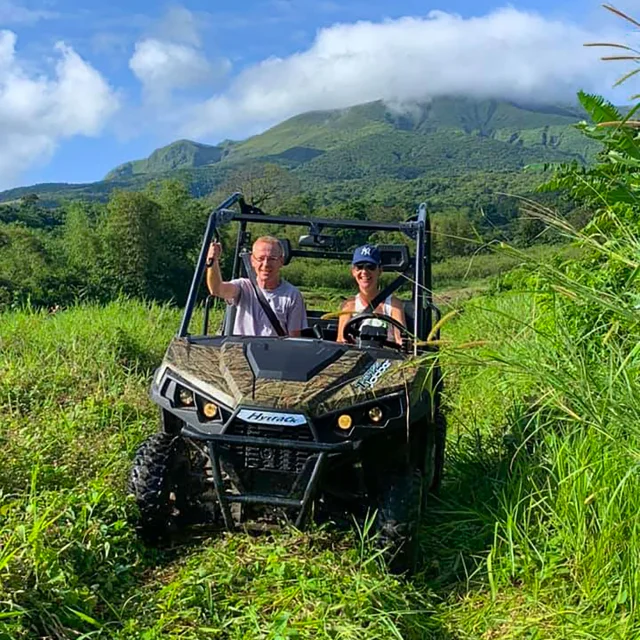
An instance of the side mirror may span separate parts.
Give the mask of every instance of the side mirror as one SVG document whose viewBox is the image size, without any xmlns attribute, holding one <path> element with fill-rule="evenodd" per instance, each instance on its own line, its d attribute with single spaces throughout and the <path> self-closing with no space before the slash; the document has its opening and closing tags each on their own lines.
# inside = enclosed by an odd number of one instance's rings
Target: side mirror
<svg viewBox="0 0 640 640">
<path fill-rule="evenodd" d="M 335 244 L 335 237 L 328 235 L 315 234 L 311 235 L 301 235 L 299 238 L 299 247 L 309 247 L 320 248 L 333 247 Z"/>
</svg>

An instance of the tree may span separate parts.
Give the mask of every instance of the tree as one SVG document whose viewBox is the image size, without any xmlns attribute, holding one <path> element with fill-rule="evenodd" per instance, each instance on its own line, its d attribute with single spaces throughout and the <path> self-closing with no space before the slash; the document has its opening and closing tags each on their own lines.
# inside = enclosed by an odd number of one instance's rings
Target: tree
<svg viewBox="0 0 640 640">
<path fill-rule="evenodd" d="M 274 208 L 280 206 L 296 189 L 296 181 L 288 171 L 280 166 L 272 163 L 260 164 L 250 163 L 236 170 L 225 182 L 219 190 L 228 194 L 238 191 L 242 192 L 247 202 L 258 207 L 269 207 Z"/>
<path fill-rule="evenodd" d="M 100 240 L 92 223 L 90 222 L 86 204 L 81 202 L 72 202 L 67 208 L 65 220 L 62 231 L 63 248 L 70 267 L 86 275 L 95 267 L 101 251 Z"/>
<path fill-rule="evenodd" d="M 435 216 L 432 222 L 433 248 L 435 256 L 440 259 L 457 255 L 469 255 L 478 248 L 478 239 L 477 234 L 469 217 L 468 212 L 462 209 L 445 211 Z"/>
<path fill-rule="evenodd" d="M 31 301 L 36 304 L 48 304 L 51 300 L 51 284 L 55 279 L 55 269 L 42 232 L 30 229 L 20 225 L 3 225 L 0 229 L 0 304 Z"/>
<path fill-rule="evenodd" d="M 159 236 L 156 270 L 154 278 L 156 295 L 163 298 L 172 298 L 182 304 L 186 299 L 191 278 L 201 246 L 201 241 L 207 222 L 207 208 L 204 202 L 194 199 L 184 184 L 177 180 L 166 180 L 147 189 L 147 196 L 158 205 Z"/>
<path fill-rule="evenodd" d="M 120 291 L 133 296 L 153 297 L 157 290 L 153 278 L 157 269 L 159 255 L 163 249 L 161 242 L 159 205 L 142 193 L 125 191 L 113 191 L 107 207 L 107 212 L 102 224 L 101 234 L 104 245 L 103 258 L 113 293 Z"/>
</svg>

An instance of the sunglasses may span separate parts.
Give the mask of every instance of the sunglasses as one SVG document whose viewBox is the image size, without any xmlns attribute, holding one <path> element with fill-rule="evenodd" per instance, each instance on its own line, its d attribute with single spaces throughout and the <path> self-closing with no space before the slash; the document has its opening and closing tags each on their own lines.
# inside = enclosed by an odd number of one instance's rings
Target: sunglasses
<svg viewBox="0 0 640 640">
<path fill-rule="evenodd" d="M 273 264 L 279 260 L 280 260 L 281 256 L 270 256 L 272 255 L 264 256 L 256 256 L 252 254 L 252 258 L 258 263 L 262 264 L 264 263 Z"/>
<path fill-rule="evenodd" d="M 354 266 L 356 270 L 360 271 L 364 270 L 372 272 L 377 270 L 378 266 L 374 264 L 370 263 L 366 262 L 368 263 L 356 263 Z"/>
</svg>

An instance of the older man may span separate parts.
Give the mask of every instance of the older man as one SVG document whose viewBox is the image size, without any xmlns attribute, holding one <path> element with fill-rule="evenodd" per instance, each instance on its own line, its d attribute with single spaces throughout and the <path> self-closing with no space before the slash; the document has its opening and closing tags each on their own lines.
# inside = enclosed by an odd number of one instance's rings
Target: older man
<svg viewBox="0 0 640 640">
<path fill-rule="evenodd" d="M 251 264 L 256 275 L 256 281 L 263 298 L 271 308 L 285 333 L 291 336 L 299 336 L 302 330 L 308 326 L 304 301 L 298 289 L 280 277 L 280 271 L 284 263 L 282 246 L 276 237 L 262 236 L 254 242 L 251 255 Z M 233 335 L 264 336 L 274 336 L 278 334 L 258 298 L 258 293 L 248 277 L 226 281 L 222 280 L 219 264 L 221 245 L 215 242 L 210 245 L 207 257 L 208 267 L 206 277 L 208 289 L 212 295 L 222 298 L 237 309 L 233 331 Z"/>
</svg>

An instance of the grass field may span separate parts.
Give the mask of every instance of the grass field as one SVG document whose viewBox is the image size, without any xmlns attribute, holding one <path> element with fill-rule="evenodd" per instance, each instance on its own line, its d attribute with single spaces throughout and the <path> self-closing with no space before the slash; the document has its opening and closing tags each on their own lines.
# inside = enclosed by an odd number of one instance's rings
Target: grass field
<svg viewBox="0 0 640 640">
<path fill-rule="evenodd" d="M 180 312 L 170 307 L 123 301 L 100 307 L 78 307 L 55 313 L 23 311 L 0 315 L 0 639 L 159 638 L 283 639 L 293 638 L 376 639 L 399 638 L 468 639 L 640 638 L 637 506 L 640 502 L 639 450 L 638 337 L 632 333 L 598 346 L 571 338 L 560 311 L 529 293 L 507 293 L 491 296 L 478 295 L 460 303 L 464 313 L 444 326 L 443 337 L 453 342 L 443 350 L 449 427 L 446 479 L 440 496 L 432 500 L 421 527 L 422 569 L 411 580 L 388 575 L 364 534 L 340 534 L 322 529 L 303 533 L 288 531 L 257 539 L 240 534 L 211 539 L 199 534 L 163 551 L 145 548 L 133 533 L 134 506 L 125 496 L 125 482 L 133 452 L 142 438 L 156 430 L 156 412 L 147 395 L 150 376 L 178 322 Z M 484 339 L 484 346 L 460 350 L 454 345 Z"/>
</svg>

